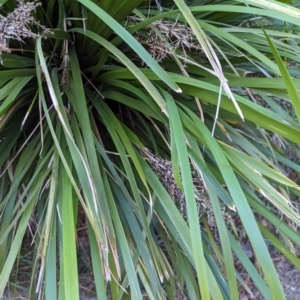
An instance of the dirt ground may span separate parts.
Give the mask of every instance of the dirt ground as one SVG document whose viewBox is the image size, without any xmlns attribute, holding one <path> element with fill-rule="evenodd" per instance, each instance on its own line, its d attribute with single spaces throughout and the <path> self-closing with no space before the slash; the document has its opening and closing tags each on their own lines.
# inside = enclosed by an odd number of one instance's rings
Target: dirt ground
<svg viewBox="0 0 300 300">
<path fill-rule="evenodd" d="M 278 273 L 285 292 L 286 298 L 288 300 L 300 300 L 300 270 L 296 269 L 286 258 L 281 255 L 277 254 L 273 259 L 275 265 Z M 0 298 L 0 300 L 14 300 L 12 299 L 21 300 L 27 300 L 26 292 L 21 292 L 17 296 L 13 291 L 8 289 L 3 297 Z M 251 288 L 253 295 L 250 295 L 243 292 L 240 296 L 240 300 L 248 300 L 252 299 L 259 300 L 264 300 L 257 290 L 249 284 L 250 289 Z M 98 299 L 94 296 L 86 296 L 84 290 L 80 298 L 82 300 L 95 300 Z M 175 300 L 189 300 L 184 296 L 180 296 Z"/>
<path fill-rule="evenodd" d="M 280 255 L 276 255 L 273 259 L 275 266 L 281 282 L 284 289 L 285 295 L 287 300 L 300 300 L 300 271 L 287 260 L 284 256 Z M 256 289 L 257 288 L 253 287 L 252 288 L 253 295 L 252 296 L 248 294 L 244 293 L 240 295 L 240 300 L 248 300 L 252 299 L 259 300 L 265 300 Z"/>
<path fill-rule="evenodd" d="M 279 260 L 276 265 L 277 270 L 279 274 L 281 281 L 285 291 L 285 293 L 287 300 L 300 300 L 300 270 L 296 269 L 291 263 L 284 258 Z"/>
</svg>

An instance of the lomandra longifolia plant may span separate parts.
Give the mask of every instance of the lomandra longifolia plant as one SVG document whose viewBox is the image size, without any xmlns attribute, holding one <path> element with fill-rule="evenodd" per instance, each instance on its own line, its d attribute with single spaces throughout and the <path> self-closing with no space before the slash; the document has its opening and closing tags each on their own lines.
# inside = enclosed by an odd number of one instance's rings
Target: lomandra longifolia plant
<svg viewBox="0 0 300 300">
<path fill-rule="evenodd" d="M 49 0 L 29 1 L 1 0 L 0 23 L 0 229 L 0 298 L 7 287 L 21 287 L 27 291 L 26 299 L 64 299 L 79 300 L 86 291 L 96 293 L 98 299 L 162 299 L 237 299 L 246 294 L 253 298 L 256 290 L 266 299 L 285 299 L 284 293 L 268 247 L 271 242 L 277 254 L 280 250 L 296 266 L 300 265 L 293 248 L 300 245 L 299 235 L 296 229 L 300 224 L 300 218 L 295 206 L 300 196 L 297 180 L 300 136 L 300 114 L 298 89 L 300 85 L 299 9 L 282 3 L 292 1 L 250 0 L 245 1 L 183 0 L 148 1 L 142 0 Z M 296 155 L 292 162 L 286 154 L 287 148 Z M 275 135 L 281 143 L 274 143 Z"/>
</svg>

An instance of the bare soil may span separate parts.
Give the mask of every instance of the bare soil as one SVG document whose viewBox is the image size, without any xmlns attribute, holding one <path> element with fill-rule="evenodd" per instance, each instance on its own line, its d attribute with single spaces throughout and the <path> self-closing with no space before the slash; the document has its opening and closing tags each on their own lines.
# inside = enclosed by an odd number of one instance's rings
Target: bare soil
<svg viewBox="0 0 300 300">
<path fill-rule="evenodd" d="M 287 300 L 300 300 L 300 270 L 296 269 L 296 267 L 289 262 L 284 256 L 280 254 L 276 254 L 273 258 L 274 263 L 284 289 Z M 14 300 L 12 299 L 21 300 L 26 300 L 28 299 L 26 291 L 19 291 L 17 292 L 9 288 L 5 290 L 5 294 L 0 298 L 0 300 Z M 259 300 L 264 300 L 264 299 L 257 290 L 250 282 L 249 284 L 252 294 L 252 295 L 246 292 L 241 292 L 240 300 L 248 300 L 252 299 Z M 96 295 L 92 291 L 93 282 L 89 282 L 90 287 L 82 287 L 81 295 L 80 300 L 97 300 Z M 189 300 L 179 292 L 176 300 Z M 87 284 L 87 282 L 84 283 Z"/>
</svg>

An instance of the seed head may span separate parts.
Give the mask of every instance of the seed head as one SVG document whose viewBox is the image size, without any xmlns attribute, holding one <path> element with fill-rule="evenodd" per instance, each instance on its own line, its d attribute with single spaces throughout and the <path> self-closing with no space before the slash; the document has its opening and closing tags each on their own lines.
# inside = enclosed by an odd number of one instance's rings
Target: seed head
<svg viewBox="0 0 300 300">
<path fill-rule="evenodd" d="M 49 30 L 42 26 L 39 22 L 35 20 L 32 14 L 41 3 L 35 1 L 26 3 L 22 0 L 18 0 L 18 7 L 13 11 L 9 13 L 5 16 L 0 15 L 0 58 L 2 52 L 11 52 L 11 51 L 8 45 L 10 39 L 15 40 L 22 42 L 24 38 L 32 38 L 37 39 L 41 35 L 49 32 Z M 43 32 L 37 33 L 32 32 L 30 26 L 34 25 Z"/>
</svg>

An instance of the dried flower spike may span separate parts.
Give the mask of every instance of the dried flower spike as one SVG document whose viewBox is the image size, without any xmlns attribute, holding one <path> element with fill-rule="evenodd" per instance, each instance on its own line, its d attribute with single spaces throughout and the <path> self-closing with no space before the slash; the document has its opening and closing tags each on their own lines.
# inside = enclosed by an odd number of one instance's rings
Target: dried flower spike
<svg viewBox="0 0 300 300">
<path fill-rule="evenodd" d="M 37 21 L 34 18 L 31 14 L 35 11 L 37 7 L 41 5 L 41 3 L 35 1 L 26 3 L 22 0 L 18 0 L 18 6 L 13 12 L 9 13 L 5 16 L 0 15 L 0 60 L 2 52 L 10 52 L 8 45 L 9 40 L 12 39 L 22 42 L 24 38 L 32 38 L 37 39 L 40 35 L 40 33 L 37 34 L 31 31 L 30 25 L 35 25 L 42 30 L 42 34 L 48 33 L 49 31 Z"/>
</svg>

